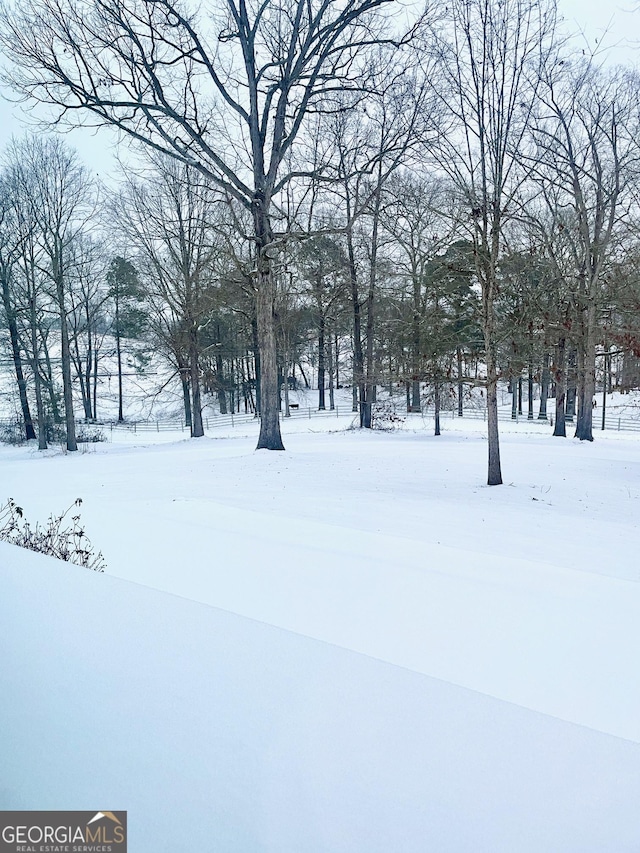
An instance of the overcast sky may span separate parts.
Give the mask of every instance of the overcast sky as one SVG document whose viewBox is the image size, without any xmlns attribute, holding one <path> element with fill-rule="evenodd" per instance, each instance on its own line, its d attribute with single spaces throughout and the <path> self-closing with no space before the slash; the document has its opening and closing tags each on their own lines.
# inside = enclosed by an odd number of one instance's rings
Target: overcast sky
<svg viewBox="0 0 640 853">
<path fill-rule="evenodd" d="M 638 63 L 640 59 L 640 10 L 633 12 L 634 0 L 609 4 L 600 0 L 558 0 L 560 14 L 565 20 L 567 28 L 572 31 L 581 32 L 591 48 L 603 43 L 610 48 L 610 58 L 613 62 Z M 77 148 L 83 160 L 90 169 L 104 177 L 108 177 L 109 172 L 116 169 L 114 154 L 116 137 L 114 131 L 104 128 L 94 132 L 83 130 L 70 131 L 67 135 L 68 142 Z M 21 107 L 8 102 L 0 92 L 0 149 L 4 147 L 13 135 L 19 136 L 30 127 Z"/>
</svg>

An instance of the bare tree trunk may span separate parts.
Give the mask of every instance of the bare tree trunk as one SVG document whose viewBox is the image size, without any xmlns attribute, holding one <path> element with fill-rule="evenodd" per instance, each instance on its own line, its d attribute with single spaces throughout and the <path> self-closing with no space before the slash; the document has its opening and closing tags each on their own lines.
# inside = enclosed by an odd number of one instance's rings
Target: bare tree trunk
<svg viewBox="0 0 640 853">
<path fill-rule="evenodd" d="M 555 394 L 555 410 L 556 408 L 554 431 L 553 435 L 556 437 L 566 437 L 565 407 L 566 395 L 566 380 L 565 361 L 566 339 L 563 337 L 559 339 L 556 349 L 556 356 L 554 370 Z"/>
<path fill-rule="evenodd" d="M 122 369 L 122 363 L 121 340 L 120 332 L 118 326 L 118 320 L 116 316 L 116 349 L 117 357 L 118 379 L 118 422 L 122 423 L 124 421 L 123 410 L 123 392 Z"/>
<path fill-rule="evenodd" d="M 540 403 L 538 419 L 541 420 L 547 420 L 547 403 L 549 391 L 550 378 L 549 367 L 549 356 L 548 352 L 545 352 L 543 360 L 543 365 L 541 377 L 540 392 Z"/>
<path fill-rule="evenodd" d="M 220 414 L 227 414 L 227 405 L 225 391 L 223 385 L 223 363 L 222 354 L 219 345 L 216 349 L 216 372 L 218 387 L 218 392 L 217 392 Z"/>
<path fill-rule="evenodd" d="M 566 387 L 565 420 L 573 423 L 575 414 L 577 393 L 576 382 L 576 370 L 577 354 L 576 350 L 572 348 L 569 352 L 567 369 L 566 374 Z"/>
<path fill-rule="evenodd" d="M 32 368 L 34 379 L 34 385 L 36 400 L 36 407 L 38 423 L 38 448 L 41 450 L 47 450 L 47 438 L 46 421 L 42 393 L 42 384 L 38 354 L 39 352 L 36 301 L 35 294 L 31 293 L 29 298 L 30 320 L 31 343 L 32 355 Z"/>
<path fill-rule="evenodd" d="M 463 363 L 461 346 L 456 348 L 457 368 L 457 375 L 458 381 L 457 385 L 458 405 L 458 417 L 463 417 L 463 384 L 462 380 L 463 372 Z"/>
<path fill-rule="evenodd" d="M 66 312 L 64 287 L 61 270 L 57 269 L 55 277 L 61 329 L 61 351 L 63 386 L 63 393 L 65 413 L 66 439 L 66 445 L 69 452 L 77 452 L 77 446 L 73 405 L 70 345 Z"/>
<path fill-rule="evenodd" d="M 528 370 L 528 412 L 527 419 L 532 421 L 534 417 L 533 412 L 533 389 L 534 385 L 533 380 L 533 367 L 530 361 L 529 363 Z"/>
<path fill-rule="evenodd" d="M 580 347 L 579 362 L 579 404 L 575 436 L 581 440 L 593 441 L 593 402 L 595 394 L 595 366 L 597 329 L 596 324 L 597 319 L 595 301 L 591 299 L 586 313 L 585 334 L 582 340 L 584 345 Z"/>
<path fill-rule="evenodd" d="M 258 346 L 260 357 L 260 432 L 257 449 L 284 450 L 280 429 L 279 416 L 280 397 L 279 393 L 274 315 L 275 286 L 271 270 L 268 248 L 272 240 L 272 234 L 267 212 L 267 207 L 263 196 L 257 193 L 254 202 L 254 218 L 256 234 L 258 241 L 258 256 L 257 261 L 258 273 L 256 311 Z"/>
<path fill-rule="evenodd" d="M 93 416 L 97 421 L 97 390 L 98 368 L 98 347 L 96 346 L 94 353 L 93 380 Z"/>
<path fill-rule="evenodd" d="M 353 338 L 354 346 L 353 369 L 353 382 L 354 390 L 353 411 L 359 411 L 360 417 L 360 426 L 363 427 L 363 413 L 365 397 L 364 380 L 364 359 L 362 346 L 361 313 L 355 256 L 355 252 L 353 244 L 353 236 L 350 228 L 347 235 L 347 245 L 349 265 L 349 273 L 353 314 Z"/>
<path fill-rule="evenodd" d="M 27 394 L 27 385 L 22 364 L 22 355 L 17 324 L 9 291 L 9 284 L 3 275 L 2 288 L 2 295 L 10 336 L 14 366 L 25 429 L 25 436 L 27 440 L 35 439 L 36 435 L 32 419 Z"/>
<path fill-rule="evenodd" d="M 288 352 L 283 352 L 283 370 L 284 392 L 284 397 L 285 411 L 284 416 L 288 419 L 291 415 L 290 411 L 289 390 L 288 372 L 289 364 Z"/>
<path fill-rule="evenodd" d="M 434 387 L 434 414 L 435 428 L 434 432 L 435 436 L 441 436 L 440 425 L 440 382 L 436 380 Z"/>
<path fill-rule="evenodd" d="M 334 364 L 332 338 L 329 334 L 328 343 L 328 361 L 329 383 L 329 390 L 330 410 L 335 411 L 334 382 Z"/>
<path fill-rule="evenodd" d="M 75 361 L 76 373 L 79 381 L 81 392 L 81 398 L 86 422 L 91 421 L 92 412 L 90 394 L 90 386 L 87 385 L 86 378 L 84 374 L 82 361 L 79 348 L 78 334 L 74 335 L 73 343 L 75 354 L 74 363 Z"/>
<path fill-rule="evenodd" d="M 412 331 L 412 391 L 411 404 L 407 411 L 414 412 L 421 412 L 420 386 L 420 379 L 421 325 L 420 300 L 421 293 L 420 280 L 414 270 L 413 283 L 413 302 Z"/>
<path fill-rule="evenodd" d="M 522 403 L 523 395 L 523 383 L 521 375 L 518 379 L 518 415 L 523 415 L 523 407 Z"/>
<path fill-rule="evenodd" d="M 325 321 L 325 317 L 320 313 L 319 322 L 318 345 L 318 410 L 325 410 Z"/>
<path fill-rule="evenodd" d="M 199 360 L 199 354 L 197 328 L 191 328 L 189 338 L 189 356 L 190 378 L 191 391 L 193 403 L 192 414 L 192 428 L 191 433 L 192 437 L 204 437 L 204 429 L 202 415 L 201 392 Z"/>
<path fill-rule="evenodd" d="M 498 374 L 494 346 L 494 328 L 495 322 L 493 302 L 494 286 L 494 268 L 490 263 L 486 278 L 482 283 L 482 316 L 485 345 L 485 354 L 487 370 L 487 413 L 488 435 L 488 469 L 487 484 L 491 486 L 502 484 L 499 440 L 497 390 Z M 497 244 L 497 232 L 493 237 Z M 497 249 L 494 253 L 497 258 Z"/>
</svg>

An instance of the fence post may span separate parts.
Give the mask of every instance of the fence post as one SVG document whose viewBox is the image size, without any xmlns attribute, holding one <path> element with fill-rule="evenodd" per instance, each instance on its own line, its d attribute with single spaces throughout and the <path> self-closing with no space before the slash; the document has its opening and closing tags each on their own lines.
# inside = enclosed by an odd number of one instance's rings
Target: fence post
<svg viewBox="0 0 640 853">
<path fill-rule="evenodd" d="M 309 407 L 308 411 L 309 417 L 310 420 L 311 418 L 311 407 Z"/>
<path fill-rule="evenodd" d="M 336 417 L 339 417 L 338 406 L 336 406 Z"/>
<path fill-rule="evenodd" d="M 620 431 L 620 428 L 621 422 L 620 418 L 618 418 L 618 431 Z"/>
<path fill-rule="evenodd" d="M 232 410 L 231 415 L 231 422 L 232 428 L 234 425 L 234 414 Z"/>
<path fill-rule="evenodd" d="M 159 431 L 159 420 L 157 420 L 157 431 L 159 434 L 160 429 Z"/>
</svg>

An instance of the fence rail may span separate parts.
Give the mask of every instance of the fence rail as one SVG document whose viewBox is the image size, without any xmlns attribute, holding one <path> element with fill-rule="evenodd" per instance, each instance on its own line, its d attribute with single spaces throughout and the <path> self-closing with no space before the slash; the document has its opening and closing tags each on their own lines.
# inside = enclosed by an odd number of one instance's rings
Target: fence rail
<svg viewBox="0 0 640 853">
<path fill-rule="evenodd" d="M 108 429 L 111 434 L 115 430 L 124 430 L 136 433 L 179 431 L 188 433 L 190 429 L 181 418 L 161 418 L 132 421 L 98 421 L 87 424 L 82 421 L 77 420 L 77 427 L 80 437 L 84 429 Z M 206 431 L 239 426 L 257 422 L 258 418 L 252 413 L 230 413 L 225 415 L 205 416 L 202 421 Z M 312 407 L 290 409 L 290 419 L 300 419 L 354 417 L 355 413 L 348 407 L 336 407 L 334 409 L 318 410 Z M 610 414 L 606 414 L 604 427 L 606 431 L 640 432 L 640 419 Z M 548 419 L 540 419 L 536 416 L 531 420 L 527 415 L 518 415 L 513 419 L 510 410 L 498 410 L 498 421 L 536 424 L 549 427 L 553 425 L 553 412 L 550 412 Z M 21 418 L 0 418 L 0 428 L 12 429 L 24 435 L 24 423 Z M 466 408 L 460 420 L 486 420 L 487 416 L 486 409 Z M 415 418 L 432 418 L 434 414 L 432 407 L 425 407 L 422 412 L 408 414 L 401 411 L 397 413 L 410 421 Z M 440 418 L 458 420 L 457 409 L 440 411 Z M 602 431 L 602 417 L 594 412 L 593 433 Z"/>
</svg>

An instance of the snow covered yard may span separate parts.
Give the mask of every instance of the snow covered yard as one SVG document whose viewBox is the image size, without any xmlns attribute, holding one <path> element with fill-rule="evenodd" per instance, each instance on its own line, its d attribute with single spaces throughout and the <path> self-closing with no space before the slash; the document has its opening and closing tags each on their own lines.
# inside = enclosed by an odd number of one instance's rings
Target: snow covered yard
<svg viewBox="0 0 640 853">
<path fill-rule="evenodd" d="M 98 575 L 0 544 L 2 656 L 0 808 L 128 808 L 132 851 L 291 851 L 613 851 L 640 850 L 637 792 L 640 788 L 640 567 L 637 524 L 640 496 L 640 442 L 627 435 L 608 435 L 591 445 L 551 438 L 547 426 L 505 425 L 502 440 L 504 487 L 484 487 L 486 457 L 482 423 L 456 424 L 438 439 L 425 430 L 389 433 L 329 432 L 336 424 L 328 420 L 285 424 L 286 453 L 255 452 L 252 424 L 224 438 L 172 441 L 170 436 L 124 435 L 85 454 L 39 456 L 28 448 L 0 449 L 4 492 L 40 520 L 82 496 L 86 532 L 106 556 L 108 575 Z"/>
</svg>

